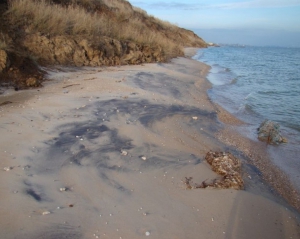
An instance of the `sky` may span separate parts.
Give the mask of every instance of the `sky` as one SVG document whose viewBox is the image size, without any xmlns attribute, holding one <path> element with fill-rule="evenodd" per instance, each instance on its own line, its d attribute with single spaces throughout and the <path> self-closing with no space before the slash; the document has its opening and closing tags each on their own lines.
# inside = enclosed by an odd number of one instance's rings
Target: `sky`
<svg viewBox="0 0 300 239">
<path fill-rule="evenodd" d="M 256 45 L 267 46 L 265 45 L 279 46 L 300 47 L 300 0 L 205 0 L 167 0 L 163 1 L 157 0 L 128 0 L 131 4 L 144 10 L 149 14 L 161 19 L 165 20 L 184 28 L 192 30 L 198 35 L 208 42 L 235 44 Z"/>
</svg>

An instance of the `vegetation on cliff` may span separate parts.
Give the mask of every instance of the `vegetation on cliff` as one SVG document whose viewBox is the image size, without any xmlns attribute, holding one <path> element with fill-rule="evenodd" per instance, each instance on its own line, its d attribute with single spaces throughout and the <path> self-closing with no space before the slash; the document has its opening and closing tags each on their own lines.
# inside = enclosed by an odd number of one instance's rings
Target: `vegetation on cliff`
<svg viewBox="0 0 300 239">
<path fill-rule="evenodd" d="M 1 2 L 0 11 L 0 72 L 1 82 L 21 88 L 40 85 L 44 73 L 36 65 L 59 65 L 92 66 L 129 64 L 138 64 L 146 62 L 165 62 L 172 58 L 183 54 L 182 47 L 190 46 L 199 47 L 206 47 L 206 43 L 191 31 L 186 30 L 151 16 L 141 9 L 132 6 L 128 1 L 122 0 L 10 0 Z"/>
</svg>

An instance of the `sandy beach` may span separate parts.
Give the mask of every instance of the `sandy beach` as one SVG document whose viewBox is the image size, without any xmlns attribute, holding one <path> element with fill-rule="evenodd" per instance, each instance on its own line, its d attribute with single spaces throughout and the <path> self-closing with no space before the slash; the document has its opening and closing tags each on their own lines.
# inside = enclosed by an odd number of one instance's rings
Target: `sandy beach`
<svg viewBox="0 0 300 239">
<path fill-rule="evenodd" d="M 195 53 L 195 49 L 186 49 L 186 57 L 176 58 L 167 64 L 160 63 L 131 66 L 84 68 L 62 68 L 48 69 L 49 79 L 42 88 L 16 92 L 8 90 L 0 96 L 0 104 L 6 102 L 0 109 L 0 238 L 6 239 L 69 238 L 111 238 L 122 239 L 145 238 L 240 238 L 300 238 L 299 215 L 286 201 L 275 194 L 270 186 L 276 186 L 277 182 L 266 184 L 255 166 L 268 164 L 262 159 L 263 149 L 238 135 L 232 127 L 244 124 L 208 99 L 207 93 L 210 83 L 205 79 L 210 67 L 189 58 Z M 218 176 L 204 159 L 209 150 L 230 152 L 242 160 L 245 190 L 207 188 L 203 189 L 187 189 L 184 181 L 186 177 L 192 177 L 194 182 L 200 183 Z M 288 185 L 281 187 L 284 193 L 288 193 L 295 206 L 298 200 Z M 258 160 L 254 163 L 247 162 L 247 156 L 254 156 Z"/>
</svg>

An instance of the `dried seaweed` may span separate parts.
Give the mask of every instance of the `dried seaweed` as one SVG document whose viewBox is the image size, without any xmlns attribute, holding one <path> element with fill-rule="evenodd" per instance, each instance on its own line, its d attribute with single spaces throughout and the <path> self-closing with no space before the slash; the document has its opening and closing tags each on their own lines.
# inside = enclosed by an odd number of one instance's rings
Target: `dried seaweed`
<svg viewBox="0 0 300 239">
<path fill-rule="evenodd" d="M 212 170 L 222 176 L 212 180 L 209 182 L 207 182 L 208 178 L 199 184 L 193 182 L 191 177 L 185 177 L 184 183 L 188 189 L 205 188 L 209 187 L 216 188 L 232 188 L 238 190 L 243 189 L 244 183 L 241 174 L 241 164 L 240 160 L 235 157 L 230 153 L 218 152 L 211 152 L 211 151 L 207 153 L 205 158 L 208 163 L 212 166 Z"/>
</svg>

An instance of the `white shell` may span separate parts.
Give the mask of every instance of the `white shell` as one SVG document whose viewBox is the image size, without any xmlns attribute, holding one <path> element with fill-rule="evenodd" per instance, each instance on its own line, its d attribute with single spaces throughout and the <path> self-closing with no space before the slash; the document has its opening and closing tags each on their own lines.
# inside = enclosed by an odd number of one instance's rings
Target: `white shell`
<svg viewBox="0 0 300 239">
<path fill-rule="evenodd" d="M 121 155 L 127 156 L 126 155 L 129 153 L 127 151 L 123 150 L 121 151 Z"/>
<path fill-rule="evenodd" d="M 146 232 L 145 233 L 146 236 L 150 236 L 150 232 L 148 231 Z"/>
</svg>

